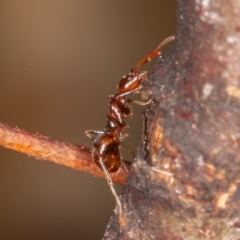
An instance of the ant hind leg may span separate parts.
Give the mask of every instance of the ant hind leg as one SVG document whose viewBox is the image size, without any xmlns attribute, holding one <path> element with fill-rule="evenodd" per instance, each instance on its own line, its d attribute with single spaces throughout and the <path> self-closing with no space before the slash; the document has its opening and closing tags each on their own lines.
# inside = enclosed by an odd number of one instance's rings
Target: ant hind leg
<svg viewBox="0 0 240 240">
<path fill-rule="evenodd" d="M 109 186 L 112 193 L 116 201 L 118 207 L 119 217 L 121 224 L 123 223 L 122 216 L 122 206 L 119 198 L 116 192 L 116 191 L 113 186 L 113 182 L 111 177 L 101 157 L 99 160 L 99 162 L 104 173 Z"/>
</svg>

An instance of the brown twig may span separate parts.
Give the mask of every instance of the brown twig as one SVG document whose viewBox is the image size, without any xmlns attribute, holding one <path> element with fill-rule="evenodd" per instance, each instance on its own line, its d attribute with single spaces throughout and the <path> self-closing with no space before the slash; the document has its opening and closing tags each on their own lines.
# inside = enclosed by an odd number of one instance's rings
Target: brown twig
<svg viewBox="0 0 240 240">
<path fill-rule="evenodd" d="M 37 159 L 48 161 L 78 170 L 82 172 L 90 174 L 96 177 L 105 178 L 103 172 L 97 166 L 92 158 L 90 149 L 80 145 L 77 145 L 58 140 L 51 137 L 45 136 L 35 133 L 28 132 L 17 127 L 13 127 L 5 124 L 0 124 L 0 145 L 6 148 L 12 149 L 18 152 L 24 153 Z M 124 162 L 124 167 L 122 163 L 121 169 L 116 173 L 111 174 L 112 180 L 117 183 L 124 184 L 127 176 L 128 176 L 128 171 L 130 166 L 129 162 Z"/>
</svg>

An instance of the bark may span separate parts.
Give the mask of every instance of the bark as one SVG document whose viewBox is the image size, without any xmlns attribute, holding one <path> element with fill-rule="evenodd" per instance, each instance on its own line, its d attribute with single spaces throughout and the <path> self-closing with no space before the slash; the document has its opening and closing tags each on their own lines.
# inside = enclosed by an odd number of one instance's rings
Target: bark
<svg viewBox="0 0 240 240">
<path fill-rule="evenodd" d="M 240 157 L 239 153 L 240 137 L 240 34 L 240 0 L 178 0 L 177 19 L 177 39 L 172 47 L 161 56 L 156 67 L 145 83 L 144 95 L 151 94 L 155 100 L 148 108 L 143 115 L 143 133 L 137 156 L 121 196 L 123 211 L 123 218 L 120 222 L 116 213 L 112 217 L 107 228 L 103 239 L 185 239 L 227 239 L 236 240 L 240 239 L 240 218 L 239 214 L 240 198 Z"/>
</svg>

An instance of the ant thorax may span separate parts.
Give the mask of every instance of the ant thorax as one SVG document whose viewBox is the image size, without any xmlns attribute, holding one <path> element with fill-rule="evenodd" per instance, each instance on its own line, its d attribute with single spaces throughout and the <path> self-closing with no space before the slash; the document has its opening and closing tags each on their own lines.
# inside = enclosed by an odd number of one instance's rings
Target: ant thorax
<svg viewBox="0 0 240 240">
<path fill-rule="evenodd" d="M 131 117 L 132 114 L 130 106 L 128 102 L 128 101 L 125 96 L 121 96 L 120 94 L 115 94 L 117 95 L 112 95 L 110 96 L 110 100 L 109 107 L 110 115 L 114 117 L 118 122 L 123 123 L 123 118 Z"/>
</svg>

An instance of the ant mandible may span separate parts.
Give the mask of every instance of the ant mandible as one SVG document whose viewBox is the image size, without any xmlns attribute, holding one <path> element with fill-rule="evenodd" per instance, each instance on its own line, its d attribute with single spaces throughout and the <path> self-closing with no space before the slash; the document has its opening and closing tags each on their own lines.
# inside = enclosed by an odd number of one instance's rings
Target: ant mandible
<svg viewBox="0 0 240 240">
<path fill-rule="evenodd" d="M 122 160 L 120 153 L 120 146 L 122 143 L 125 136 L 124 131 L 128 126 L 124 119 L 124 118 L 131 117 L 132 113 L 129 103 L 133 102 L 141 105 L 145 105 L 151 102 L 152 100 L 151 98 L 149 102 L 144 103 L 126 98 L 126 96 L 132 93 L 140 91 L 141 84 L 147 77 L 147 71 L 139 71 L 139 68 L 144 64 L 151 60 L 154 57 L 161 54 L 160 49 L 165 45 L 176 38 L 172 36 L 167 38 L 163 41 L 151 52 L 147 55 L 126 75 L 121 79 L 118 88 L 118 93 L 114 95 L 110 95 L 109 112 L 107 115 L 107 124 L 104 130 L 105 131 L 89 130 L 84 133 L 93 140 L 92 156 L 96 163 L 98 167 L 102 169 L 106 177 L 108 183 L 117 203 L 120 217 L 121 217 L 122 213 L 121 203 L 113 186 L 113 182 L 109 173 L 117 172 L 121 166 Z"/>
</svg>

